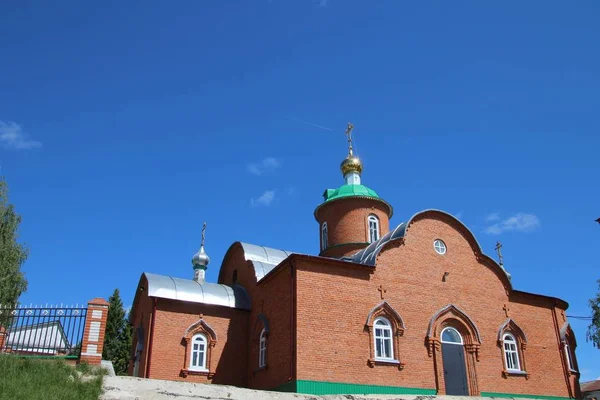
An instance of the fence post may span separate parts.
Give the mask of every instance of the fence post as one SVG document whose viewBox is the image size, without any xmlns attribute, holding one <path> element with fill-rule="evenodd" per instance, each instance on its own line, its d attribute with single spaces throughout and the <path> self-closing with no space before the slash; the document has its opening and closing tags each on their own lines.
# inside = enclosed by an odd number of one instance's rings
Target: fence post
<svg viewBox="0 0 600 400">
<path fill-rule="evenodd" d="M 1 353 L 4 349 L 4 345 L 6 336 L 6 329 L 2 326 L 0 324 L 0 351 Z"/>
<path fill-rule="evenodd" d="M 79 363 L 85 362 L 91 365 L 99 365 L 101 364 L 105 333 L 109 304 L 107 301 L 101 298 L 96 298 L 88 301 L 88 306 L 82 343 Z"/>
</svg>

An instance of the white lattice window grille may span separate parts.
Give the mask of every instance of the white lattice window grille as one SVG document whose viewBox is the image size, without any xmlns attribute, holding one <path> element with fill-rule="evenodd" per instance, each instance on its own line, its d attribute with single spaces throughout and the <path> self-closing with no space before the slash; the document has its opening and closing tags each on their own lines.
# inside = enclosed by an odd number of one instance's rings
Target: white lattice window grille
<svg viewBox="0 0 600 400">
<path fill-rule="evenodd" d="M 368 216 L 369 238 L 369 243 L 372 243 L 380 239 L 380 234 L 379 219 L 374 215 L 370 215 Z"/>
<path fill-rule="evenodd" d="M 445 244 L 442 240 L 438 239 L 436 239 L 433 244 L 435 250 L 438 254 L 443 255 L 446 253 L 447 249 Z"/>
<path fill-rule="evenodd" d="M 390 322 L 386 318 L 380 317 L 375 320 L 374 325 L 375 359 L 386 360 L 393 360 L 393 355 L 392 328 Z"/>
<path fill-rule="evenodd" d="M 514 336 L 510 334 L 505 334 L 503 337 L 503 345 L 506 367 L 508 371 L 521 371 L 521 369 L 518 351 L 517 342 Z"/>
<path fill-rule="evenodd" d="M 325 250 L 328 246 L 328 229 L 327 224 L 325 221 L 322 225 L 321 230 L 321 242 L 322 250 Z"/>
<path fill-rule="evenodd" d="M 189 369 L 196 371 L 206 371 L 207 341 L 206 337 L 202 334 L 197 334 L 192 337 L 192 343 Z"/>
<path fill-rule="evenodd" d="M 259 342 L 259 368 L 262 368 L 266 366 L 266 352 L 267 348 L 266 339 L 266 333 L 264 328 L 261 332 Z"/>
</svg>

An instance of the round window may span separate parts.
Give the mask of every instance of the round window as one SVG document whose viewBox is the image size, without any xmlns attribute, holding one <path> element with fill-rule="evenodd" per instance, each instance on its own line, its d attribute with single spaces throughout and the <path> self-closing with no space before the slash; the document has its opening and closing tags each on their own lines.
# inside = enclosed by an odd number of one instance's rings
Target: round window
<svg viewBox="0 0 600 400">
<path fill-rule="evenodd" d="M 441 255 L 443 255 L 446 253 L 447 249 L 445 244 L 442 240 L 438 239 L 434 241 L 434 248 L 437 253 Z"/>
</svg>

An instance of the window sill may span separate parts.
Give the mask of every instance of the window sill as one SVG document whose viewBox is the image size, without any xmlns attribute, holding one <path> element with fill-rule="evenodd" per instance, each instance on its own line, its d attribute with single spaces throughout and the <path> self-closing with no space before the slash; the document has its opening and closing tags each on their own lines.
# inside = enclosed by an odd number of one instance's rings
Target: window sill
<svg viewBox="0 0 600 400">
<path fill-rule="evenodd" d="M 391 359 L 387 359 L 373 358 L 368 360 L 368 366 L 372 368 L 376 365 L 390 365 L 397 366 L 399 370 L 400 370 L 404 369 L 405 365 L 405 363 L 398 361 L 400 360 Z"/>
<path fill-rule="evenodd" d="M 211 373 L 208 369 L 182 369 L 180 373 L 181 377 L 187 377 L 188 375 L 201 376 L 207 376 L 211 380 L 215 373 Z"/>
<path fill-rule="evenodd" d="M 265 366 L 259 367 L 253 370 L 253 373 L 256 373 L 261 371 L 266 370 L 268 369 L 268 365 L 263 365 Z"/>
<path fill-rule="evenodd" d="M 529 377 L 529 373 L 525 372 L 527 371 L 515 370 L 503 370 L 502 374 L 504 378 L 508 378 L 510 376 L 522 376 L 526 378 L 527 380 Z"/>
</svg>

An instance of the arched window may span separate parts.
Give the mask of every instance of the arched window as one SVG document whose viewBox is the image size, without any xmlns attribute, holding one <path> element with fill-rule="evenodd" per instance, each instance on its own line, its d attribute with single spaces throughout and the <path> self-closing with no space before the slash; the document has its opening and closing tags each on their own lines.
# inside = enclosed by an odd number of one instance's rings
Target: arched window
<svg viewBox="0 0 600 400">
<path fill-rule="evenodd" d="M 372 243 L 380 239 L 380 232 L 379 221 L 378 217 L 374 215 L 370 215 L 368 216 L 369 238 L 369 243 Z"/>
<path fill-rule="evenodd" d="M 393 353 L 392 330 L 390 322 L 386 318 L 380 317 L 375 320 L 373 328 L 374 328 L 375 352 L 375 359 L 381 359 L 390 360 L 394 358 Z"/>
<path fill-rule="evenodd" d="M 327 222 L 325 222 L 322 224 L 321 231 L 321 242 L 322 250 L 325 250 L 328 246 L 328 231 Z"/>
<path fill-rule="evenodd" d="M 441 342 L 444 343 L 458 344 L 462 345 L 463 341 L 462 337 L 458 331 L 454 328 L 450 327 L 447 327 L 443 329 L 441 336 Z"/>
<path fill-rule="evenodd" d="M 517 341 L 513 335 L 509 334 L 505 334 L 503 337 L 503 347 L 507 371 L 520 371 L 521 369 L 518 350 Z"/>
<path fill-rule="evenodd" d="M 266 352 L 267 348 L 266 339 L 266 333 L 264 328 L 261 332 L 259 342 L 259 368 L 262 368 L 266 366 Z"/>
<path fill-rule="evenodd" d="M 568 365 L 570 371 L 576 371 L 575 364 L 574 364 L 572 351 L 568 341 L 565 341 L 564 347 L 565 351 L 565 353 Z"/>
<path fill-rule="evenodd" d="M 192 341 L 191 353 L 190 358 L 190 363 L 189 370 L 203 371 L 207 370 L 206 365 L 207 343 L 206 337 L 202 334 L 198 334 L 193 336 Z"/>
</svg>

